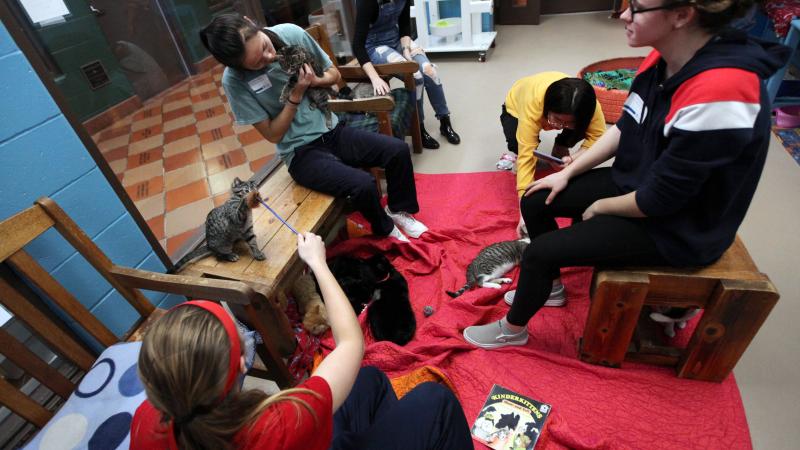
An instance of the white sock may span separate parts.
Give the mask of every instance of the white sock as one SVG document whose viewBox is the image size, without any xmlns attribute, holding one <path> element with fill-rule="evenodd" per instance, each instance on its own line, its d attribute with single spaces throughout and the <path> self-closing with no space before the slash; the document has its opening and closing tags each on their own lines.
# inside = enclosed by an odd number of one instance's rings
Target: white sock
<svg viewBox="0 0 800 450">
<path fill-rule="evenodd" d="M 509 323 L 505 317 L 500 321 L 502 331 L 506 334 L 510 335 L 514 335 L 519 334 L 526 331 L 526 327 L 518 327 L 514 325 Z M 520 328 L 516 330 L 512 329 L 511 327 Z"/>
</svg>

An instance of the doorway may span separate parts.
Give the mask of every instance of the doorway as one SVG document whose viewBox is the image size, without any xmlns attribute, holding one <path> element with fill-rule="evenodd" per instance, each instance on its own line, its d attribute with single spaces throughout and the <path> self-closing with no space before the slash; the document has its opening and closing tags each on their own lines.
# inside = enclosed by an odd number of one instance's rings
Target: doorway
<svg viewBox="0 0 800 450">
<path fill-rule="evenodd" d="M 165 17 L 157 0 L 53 0 L 46 2 L 30 2 L 22 0 L 9 0 L 10 9 L 45 64 L 54 82 L 64 96 L 70 108 L 82 122 L 132 98 L 140 105 L 143 100 L 153 97 L 189 75 L 188 67 L 166 23 Z"/>
</svg>

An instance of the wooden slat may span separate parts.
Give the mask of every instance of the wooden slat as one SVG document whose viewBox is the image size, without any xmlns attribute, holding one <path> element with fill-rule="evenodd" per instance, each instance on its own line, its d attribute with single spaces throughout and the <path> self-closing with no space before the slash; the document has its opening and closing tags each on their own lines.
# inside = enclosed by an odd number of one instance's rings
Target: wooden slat
<svg viewBox="0 0 800 450">
<path fill-rule="evenodd" d="M 778 301 L 779 295 L 770 281 L 742 281 L 722 280 L 708 303 L 677 368 L 678 376 L 692 379 L 721 382 L 728 376 Z"/>
<path fill-rule="evenodd" d="M 68 359 L 72 361 L 84 370 L 88 370 L 92 365 L 95 358 L 58 327 L 47 317 L 41 312 L 30 304 L 19 292 L 4 279 L 0 278 L 0 290 L 4 306 L 12 313 L 28 325 L 31 331 L 35 333 L 46 342 Z"/>
<path fill-rule="evenodd" d="M 281 388 L 287 388 L 294 384 L 293 379 L 286 365 L 283 361 L 281 356 L 271 339 L 263 339 L 263 344 L 256 347 L 260 357 L 266 366 L 270 375 Z M 248 317 L 255 328 L 262 336 L 269 336 L 270 332 L 263 322 L 259 319 L 259 315 L 253 305 L 246 305 L 246 309 Z"/>
<path fill-rule="evenodd" d="M 23 211 L 0 222 L 0 257 L 0 261 L 2 261 L 43 233 L 54 224 L 53 220 L 38 206 L 36 205 Z"/>
<path fill-rule="evenodd" d="M 248 304 L 255 298 L 256 294 L 252 288 L 243 282 L 237 281 L 218 280 L 180 275 L 164 274 L 117 266 L 112 266 L 111 271 L 125 286 L 198 298 L 206 298 L 240 304 Z"/>
<path fill-rule="evenodd" d="M 24 345 L 14 338 L 6 331 L 0 328 L 0 347 L 3 355 L 54 392 L 65 399 L 69 397 L 76 386 L 55 369 L 33 353 Z"/>
<path fill-rule="evenodd" d="M 292 185 L 294 181 L 288 172 L 288 168 L 282 162 L 280 165 L 265 181 L 259 188 L 259 192 L 262 198 L 266 201 L 272 201 Z M 262 207 L 253 210 L 253 220 L 254 222 L 264 214 L 270 214 L 269 211 Z"/>
<path fill-rule="evenodd" d="M 413 61 L 400 62 L 383 64 L 378 64 L 372 65 L 380 76 L 401 76 L 404 74 L 412 74 L 419 71 L 419 65 Z M 339 66 L 338 69 L 343 79 L 347 81 L 359 81 L 368 80 L 369 78 L 361 66 L 348 66 Z"/>
<path fill-rule="evenodd" d="M 0 378 L 0 403 L 6 406 L 15 413 L 24 419 L 32 423 L 39 428 L 43 428 L 47 422 L 51 419 L 54 413 L 49 411 L 23 394 L 16 388 L 4 379 Z"/>
<path fill-rule="evenodd" d="M 155 308 L 142 293 L 134 289 L 130 289 L 120 284 L 109 272 L 112 265 L 111 261 L 69 216 L 51 199 L 47 197 L 42 197 L 36 201 L 48 214 L 53 220 L 56 228 L 68 242 L 74 246 L 81 254 L 143 317 L 149 316 Z"/>
<path fill-rule="evenodd" d="M 316 41 L 331 60 L 336 61 L 329 38 L 325 29 L 319 24 L 315 24 L 308 27 L 305 31 Z"/>
<path fill-rule="evenodd" d="M 692 268 L 652 267 L 639 267 L 619 269 L 614 269 L 625 271 L 657 275 L 717 279 L 733 279 L 764 280 L 765 276 L 760 273 L 740 237 L 737 235 L 734 242 L 723 254 L 719 260 L 707 266 Z"/>
<path fill-rule="evenodd" d="M 328 105 L 329 109 L 334 112 L 385 112 L 392 111 L 395 107 L 394 99 L 389 95 L 380 96 L 350 100 L 329 100 Z"/>
<path fill-rule="evenodd" d="M 268 258 L 264 261 L 254 261 L 245 272 L 261 277 L 267 280 L 278 280 L 283 273 L 288 270 L 288 266 L 298 258 L 297 253 L 296 237 L 287 227 L 281 227 L 264 250 Z M 286 221 L 296 230 L 315 231 L 320 227 L 333 209 L 335 199 L 328 195 L 313 191 L 308 197 Z"/>
<path fill-rule="evenodd" d="M 76 321 L 92 336 L 105 346 L 113 345 L 120 340 L 91 313 L 68 291 L 46 271 L 24 250 L 21 250 L 7 260 L 16 270 L 29 279 L 34 285 L 40 289 L 69 316 Z"/>
<path fill-rule="evenodd" d="M 383 134 L 387 136 L 393 136 L 393 132 L 389 113 L 385 111 L 377 112 L 378 122 L 378 127 L 379 133 Z"/>
<path fill-rule="evenodd" d="M 155 308 L 157 309 L 149 316 L 130 333 L 126 338 L 126 342 L 137 342 L 142 340 L 145 333 L 150 325 L 166 314 L 167 310 L 159 308 Z"/>
<path fill-rule="evenodd" d="M 254 301 L 254 309 L 261 323 L 268 324 L 266 328 L 267 334 L 261 336 L 267 336 L 274 344 L 282 355 L 288 356 L 292 354 L 296 346 L 296 340 L 292 331 L 288 318 L 277 300 L 277 296 L 273 292 L 272 285 L 263 283 L 261 278 L 241 273 L 233 273 L 217 268 L 205 267 L 204 272 L 192 271 L 203 277 L 215 279 L 240 280 L 245 282 L 260 295 Z M 236 305 L 230 304 L 235 309 Z"/>
<path fill-rule="evenodd" d="M 257 261 L 253 259 L 245 245 L 240 244 L 238 253 L 240 257 L 239 261 L 234 262 L 224 261 L 219 261 L 212 255 L 214 266 L 230 272 L 246 272 L 250 264 L 269 264 L 276 263 L 280 264 L 279 260 L 271 259 L 272 246 L 271 241 L 279 230 L 286 227 L 272 213 L 263 208 L 266 213 L 259 217 L 254 224 L 254 232 L 260 248 L 267 258 L 263 261 Z M 285 219 L 289 218 L 297 210 L 299 205 L 303 204 L 311 193 L 309 189 L 292 182 L 277 198 L 270 199 L 269 204 L 279 215 Z"/>
<path fill-rule="evenodd" d="M 335 65 L 337 59 L 333 51 L 328 34 L 324 27 L 320 24 L 313 24 L 306 31 L 321 47 Z M 336 83 L 337 87 L 341 89 L 342 87 L 346 86 L 346 82 L 341 79 Z"/>
<path fill-rule="evenodd" d="M 272 285 L 269 281 L 259 277 L 239 272 L 234 272 L 217 267 L 195 266 L 181 271 L 181 275 L 197 277 L 205 277 L 226 280 L 235 280 L 242 281 L 246 283 L 257 292 L 263 293 L 265 295 L 271 291 Z"/>
<path fill-rule="evenodd" d="M 275 183 L 263 187 L 259 191 L 265 202 L 282 217 L 288 217 L 309 194 L 310 190 L 295 183 L 291 178 L 284 166 L 283 167 L 274 174 L 282 178 Z M 264 251 L 270 240 L 282 225 L 267 208 L 261 207 L 253 210 L 253 229 L 260 248 Z M 236 262 L 220 261 L 212 255 L 188 265 L 188 267 L 201 266 L 221 267 L 229 271 L 243 272 L 253 259 L 245 245 L 240 245 L 235 249 L 241 260 Z"/>
<path fill-rule="evenodd" d="M 633 335 L 647 292 L 648 278 L 644 275 L 605 271 L 596 275 L 595 284 L 596 288 L 593 294 L 580 348 L 580 360 L 611 367 L 619 367 L 624 359 Z"/>
</svg>

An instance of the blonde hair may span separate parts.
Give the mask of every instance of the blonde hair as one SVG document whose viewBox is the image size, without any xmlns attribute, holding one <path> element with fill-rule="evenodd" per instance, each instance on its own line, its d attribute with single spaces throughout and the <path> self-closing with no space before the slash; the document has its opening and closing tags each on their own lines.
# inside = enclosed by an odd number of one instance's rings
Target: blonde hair
<svg viewBox="0 0 800 450">
<path fill-rule="evenodd" d="M 300 418 L 301 407 L 306 409 L 316 421 L 317 415 L 308 403 L 291 395 L 301 393 L 320 396 L 316 393 L 307 389 L 289 389 L 270 396 L 259 390 L 241 391 L 236 385 L 223 399 L 223 392 L 228 373 L 231 345 L 223 326 L 213 314 L 199 307 L 186 306 L 171 310 L 149 328 L 144 338 L 138 362 L 138 370 L 149 401 L 162 415 L 162 423 L 174 422 L 175 439 L 180 449 L 229 449 L 235 435 L 246 426 L 252 425 L 269 406 L 282 401 L 290 401 L 294 404 L 298 422 Z"/>
</svg>

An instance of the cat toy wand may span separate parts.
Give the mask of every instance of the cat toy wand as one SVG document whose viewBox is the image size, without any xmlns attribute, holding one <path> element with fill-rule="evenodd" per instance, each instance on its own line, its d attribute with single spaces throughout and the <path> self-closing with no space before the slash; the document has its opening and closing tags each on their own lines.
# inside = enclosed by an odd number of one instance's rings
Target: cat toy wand
<svg viewBox="0 0 800 450">
<path fill-rule="evenodd" d="M 294 233 L 297 235 L 300 233 L 291 226 L 275 211 L 264 201 L 261 199 L 257 200 L 266 208 L 287 227 Z"/>
</svg>

